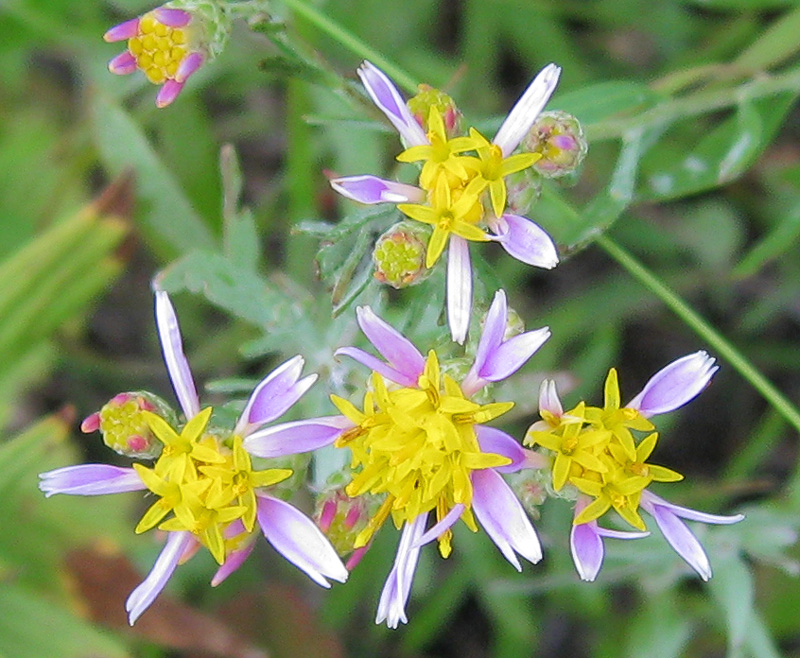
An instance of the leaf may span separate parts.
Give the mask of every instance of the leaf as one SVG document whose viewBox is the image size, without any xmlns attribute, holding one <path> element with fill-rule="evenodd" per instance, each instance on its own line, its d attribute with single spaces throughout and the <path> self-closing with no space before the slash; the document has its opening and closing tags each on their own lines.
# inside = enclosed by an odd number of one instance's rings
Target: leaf
<svg viewBox="0 0 800 658">
<path fill-rule="evenodd" d="M 654 148 L 643 165 L 643 187 L 641 197 L 648 200 L 663 200 L 680 198 L 725 184 L 740 176 L 756 159 L 768 145 L 795 98 L 795 93 L 776 96 L 753 103 L 743 103 L 738 106 L 735 115 L 718 125 L 678 162 L 662 151 Z"/>
<path fill-rule="evenodd" d="M 796 248 L 798 239 L 800 239 L 800 203 L 797 203 L 787 212 L 776 217 L 776 223 L 767 234 L 758 241 L 742 258 L 733 271 L 734 277 L 745 278 L 753 275 L 757 272 L 767 263 L 779 257 L 788 251 Z"/>
<path fill-rule="evenodd" d="M 719 560 L 716 566 L 714 578 L 710 582 L 710 587 L 712 594 L 724 612 L 728 630 L 728 640 L 729 652 L 739 651 L 745 642 L 749 627 L 753 619 L 755 598 L 753 576 L 748 565 L 737 555 L 729 555 L 724 559 Z"/>
<path fill-rule="evenodd" d="M 800 41 L 797 37 L 800 27 L 800 8 L 796 8 L 778 19 L 764 31 L 760 34 L 758 39 L 740 54 L 734 62 L 734 66 L 753 70 L 765 69 L 780 63 L 795 53 L 800 49 Z"/>
<path fill-rule="evenodd" d="M 142 214 L 145 231 L 152 240 L 173 253 L 184 253 L 196 249 L 211 248 L 213 244 L 212 233 L 195 210 L 174 176 L 150 144 L 140 127 L 126 111 L 105 94 L 98 92 L 93 95 L 91 100 L 92 122 L 95 142 L 106 167 L 116 176 L 130 168 L 135 172 L 139 197 L 146 203 L 146 209 Z"/>
<path fill-rule="evenodd" d="M 660 96 L 645 85 L 639 82 L 629 81 L 608 81 L 590 85 L 575 91 L 564 94 L 559 94 L 553 106 L 576 116 L 585 125 L 591 137 L 591 125 L 623 112 L 640 111 L 654 104 L 659 100 Z"/>
</svg>

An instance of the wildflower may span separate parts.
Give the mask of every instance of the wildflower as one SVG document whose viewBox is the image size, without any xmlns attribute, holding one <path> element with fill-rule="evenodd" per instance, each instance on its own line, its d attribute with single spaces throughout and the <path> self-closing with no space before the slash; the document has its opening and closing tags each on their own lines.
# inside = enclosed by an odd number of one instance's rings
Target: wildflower
<svg viewBox="0 0 800 658">
<path fill-rule="evenodd" d="M 438 539 L 440 555 L 446 557 L 451 553 L 452 526 L 460 519 L 474 532 L 480 523 L 509 562 L 520 571 L 517 553 L 534 563 L 541 559 L 541 549 L 534 530 L 521 505 L 499 473 L 516 471 L 525 466 L 543 466 L 543 460 L 504 432 L 484 425 L 508 411 L 514 403 L 479 404 L 469 399 L 491 381 L 503 380 L 523 365 L 550 336 L 547 328 L 526 332 L 507 341 L 501 340 L 508 319 L 504 292 L 497 293 L 487 318 L 474 368 L 461 385 L 442 370 L 437 353 L 431 350 L 425 358 L 414 345 L 365 306 L 357 310 L 359 326 L 385 361 L 353 346 L 337 351 L 372 369 L 371 387 L 364 396 L 362 409 L 339 397 L 331 396 L 346 423 L 334 445 L 351 449 L 353 478 L 344 491 L 352 498 L 368 495 L 384 496 L 383 503 L 356 538 L 354 548 L 364 547 L 389 517 L 402 532 L 395 561 L 380 598 L 376 623 L 385 621 L 391 628 L 407 621 L 405 610 L 421 546 Z M 434 526 L 425 529 L 431 516 Z"/>
<path fill-rule="evenodd" d="M 268 494 L 264 489 L 290 477 L 292 470 L 272 468 L 255 471 L 245 441 L 266 431 L 260 427 L 284 414 L 316 381 L 316 374 L 300 379 L 304 360 L 297 355 L 275 370 L 257 385 L 232 432 L 211 425 L 211 407 L 201 409 L 195 386 L 184 352 L 176 315 L 166 292 L 156 291 L 156 321 L 166 366 L 186 421 L 179 431 L 153 410 L 140 411 L 151 431 L 161 444 L 160 455 L 152 467 L 137 463 L 130 469 L 100 464 L 71 466 L 41 474 L 40 488 L 49 496 L 54 494 L 93 495 L 148 490 L 157 498 L 136 526 L 137 533 L 157 527 L 168 532 L 167 540 L 149 575 L 130 595 L 125 605 L 132 625 L 165 586 L 179 562 L 188 559 L 201 545 L 206 547 L 221 566 L 211 583 L 216 585 L 236 569 L 251 551 L 257 525 L 274 548 L 321 586 L 329 587 L 328 578 L 344 582 L 348 574 L 329 542 L 310 519 L 289 504 Z M 302 421 L 267 428 L 284 439 L 304 434 Z M 286 441 L 272 452 L 282 455 L 305 451 L 307 443 Z"/>
<path fill-rule="evenodd" d="M 523 441 L 527 445 L 539 444 L 555 455 L 552 470 L 553 488 L 558 491 L 568 483 L 577 491 L 577 501 L 570 543 L 574 562 L 582 580 L 594 580 L 603 562 L 603 537 L 627 539 L 648 535 L 640 510 L 644 511 L 654 518 L 663 535 L 683 559 L 706 581 L 712 575 L 708 559 L 697 539 L 680 519 L 719 524 L 737 523 L 743 515 L 723 516 L 707 514 L 671 504 L 649 491 L 652 482 L 675 482 L 684 477 L 673 470 L 648 462 L 659 436 L 649 418 L 678 409 L 695 397 L 707 386 L 717 369 L 714 359 L 702 351 L 677 359 L 654 375 L 639 394 L 625 406 L 621 405 L 616 371 L 611 369 L 605 383 L 604 407 L 591 407 L 582 402 L 571 410 L 564 412 L 553 382 L 544 382 L 540 392 L 540 407 L 543 420 L 532 425 Z M 621 532 L 601 528 L 596 522 L 611 508 L 639 532 Z"/>
<path fill-rule="evenodd" d="M 156 99 L 156 105 L 161 108 L 171 104 L 181 92 L 187 80 L 206 62 L 218 54 L 223 48 L 229 32 L 228 19 L 217 5 L 201 0 L 178 0 L 165 4 L 141 16 L 124 22 L 109 29 L 103 37 L 106 42 L 127 41 L 127 49 L 109 61 L 109 70 L 114 74 L 125 75 L 141 69 L 150 82 L 161 86 Z"/>
<path fill-rule="evenodd" d="M 464 343 L 469 325 L 473 281 L 468 242 L 497 241 L 513 257 L 530 265 L 550 269 L 559 262 L 555 245 L 545 231 L 534 222 L 508 211 L 506 177 L 529 168 L 542 156 L 536 153 L 513 153 L 554 91 L 560 72 L 557 66 L 550 64 L 539 73 L 511 111 L 491 142 L 472 127 L 467 135 L 453 136 L 459 123 L 452 101 L 434 96 L 426 89 L 407 106 L 398 90 L 385 74 L 367 61 L 357 71 L 370 97 L 396 128 L 407 148 L 396 157 L 401 162 L 422 162 L 418 187 L 364 175 L 334 179 L 330 184 L 341 195 L 361 203 L 396 203 L 401 211 L 412 219 L 431 226 L 434 230 L 428 243 L 425 267 L 432 267 L 448 247 L 447 300 L 448 320 L 454 341 Z"/>
</svg>

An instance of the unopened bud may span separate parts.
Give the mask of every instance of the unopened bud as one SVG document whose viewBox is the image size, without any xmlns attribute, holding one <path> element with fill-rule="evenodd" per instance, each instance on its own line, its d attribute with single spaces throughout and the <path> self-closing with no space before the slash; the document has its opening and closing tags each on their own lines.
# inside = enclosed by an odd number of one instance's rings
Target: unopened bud
<svg viewBox="0 0 800 658">
<path fill-rule="evenodd" d="M 119 454 L 134 458 L 153 459 L 160 454 L 163 446 L 161 442 L 152 432 L 142 412 L 146 411 L 157 414 L 170 420 L 174 414 L 167 404 L 157 396 L 147 392 L 125 392 L 117 395 L 102 407 L 99 412 L 90 415 L 81 424 L 82 431 L 88 433 L 100 430 L 104 443 Z"/>
<path fill-rule="evenodd" d="M 424 280 L 430 271 L 425 267 L 427 244 L 430 233 L 428 229 L 413 223 L 404 221 L 392 227 L 378 238 L 373 253 L 373 261 L 375 265 L 375 271 L 374 275 L 377 280 L 398 289 L 417 284 Z"/>
<path fill-rule="evenodd" d="M 508 175 L 505 179 L 507 194 L 507 208 L 510 213 L 523 216 L 529 216 L 532 207 L 541 195 L 542 187 L 542 177 L 534 171 L 535 164 L 531 167 Z"/>
<path fill-rule="evenodd" d="M 357 562 L 364 553 L 363 549 L 354 552 L 354 545 L 356 537 L 366 526 L 372 514 L 377 510 L 378 504 L 370 504 L 371 497 L 363 495 L 353 499 L 346 494 L 344 486 L 333 486 L 318 497 L 314 514 L 315 521 L 328 538 L 341 557 L 352 553 Z"/>
<path fill-rule="evenodd" d="M 431 107 L 436 107 L 443 119 L 448 139 L 462 133 L 462 115 L 451 97 L 439 90 L 425 84 L 419 84 L 418 93 L 407 101 L 408 108 L 421 127 L 427 132 L 430 128 L 427 124 Z"/>
<path fill-rule="evenodd" d="M 538 469 L 525 469 L 508 476 L 509 483 L 528 514 L 535 520 L 540 519 L 540 508 L 551 494 L 548 484 L 552 476 L 550 470 Z"/>
<path fill-rule="evenodd" d="M 577 118 L 563 111 L 544 112 L 539 116 L 522 142 L 522 150 L 542 154 L 541 158 L 532 167 L 541 175 L 548 178 L 556 178 L 564 176 L 576 170 L 582 162 L 589 148 L 581 125 Z"/>
</svg>

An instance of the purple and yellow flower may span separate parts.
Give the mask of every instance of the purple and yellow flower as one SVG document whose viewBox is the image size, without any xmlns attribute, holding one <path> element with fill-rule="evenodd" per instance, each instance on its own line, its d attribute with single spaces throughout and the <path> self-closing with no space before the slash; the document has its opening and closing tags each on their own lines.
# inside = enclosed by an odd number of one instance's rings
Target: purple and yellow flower
<svg viewBox="0 0 800 658">
<path fill-rule="evenodd" d="M 744 519 L 743 515 L 722 516 L 703 513 L 669 503 L 647 489 L 652 482 L 674 482 L 684 478 L 678 472 L 647 462 L 656 447 L 658 435 L 649 418 L 678 409 L 697 396 L 709 383 L 717 369 L 714 359 L 701 351 L 678 359 L 656 373 L 627 405 L 621 406 L 616 369 L 611 369 L 605 383 L 604 407 L 592 407 L 580 402 L 574 409 L 564 412 L 553 382 L 544 381 L 540 394 L 540 410 L 543 420 L 533 424 L 525 437 L 524 444 L 541 446 L 554 456 L 552 464 L 553 490 L 558 491 L 568 483 L 578 492 L 570 543 L 573 560 L 582 579 L 591 581 L 597 576 L 604 556 L 603 537 L 633 539 L 649 534 L 639 511 L 643 510 L 654 518 L 664 537 L 682 558 L 706 581 L 712 576 L 709 561 L 700 543 L 681 519 L 717 524 L 732 524 Z M 599 527 L 597 520 L 612 508 L 639 532 L 620 532 Z"/>
<path fill-rule="evenodd" d="M 140 16 L 110 28 L 103 37 L 106 42 L 127 41 L 126 49 L 110 61 L 108 67 L 111 73 L 125 75 L 141 70 L 150 82 L 161 86 L 156 98 L 156 105 L 161 108 L 171 104 L 181 92 L 187 80 L 209 59 L 211 52 L 207 35 L 208 29 L 200 12 L 174 7 L 169 3 Z"/>
<path fill-rule="evenodd" d="M 457 123 L 451 104 L 437 99 L 423 103 L 408 101 L 418 114 L 416 118 L 389 77 L 369 62 L 363 62 L 358 73 L 370 97 L 398 131 L 407 148 L 396 157 L 399 162 L 422 162 L 418 187 L 366 175 L 338 178 L 331 181 L 332 187 L 343 196 L 364 204 L 395 203 L 406 216 L 433 228 L 428 242 L 425 266 L 431 268 L 448 247 L 447 300 L 448 320 L 454 341 L 464 343 L 469 325 L 473 282 L 468 242 L 497 241 L 513 257 L 527 264 L 549 269 L 557 265 L 558 257 L 554 242 L 543 229 L 529 219 L 508 211 L 506 177 L 529 168 L 542 156 L 538 153 L 514 153 L 556 87 L 561 69 L 552 63 L 538 74 L 506 118 L 491 142 L 473 127 L 467 135 L 451 136 Z M 420 106 L 429 110 L 423 122 L 418 121 Z M 431 93 L 427 88 L 421 91 L 427 100 Z"/>
<path fill-rule="evenodd" d="M 442 557 L 451 554 L 452 527 L 459 519 L 474 532 L 480 523 L 509 562 L 521 571 L 517 553 L 534 563 L 542 557 L 538 538 L 521 505 L 500 474 L 528 467 L 542 467 L 545 461 L 504 432 L 486 424 L 511 409 L 512 402 L 480 404 L 470 399 L 490 382 L 500 381 L 518 370 L 551 335 L 546 327 L 504 340 L 507 318 L 506 295 L 499 291 L 489 311 L 473 369 L 460 384 L 441 366 L 435 350 L 425 356 L 407 339 L 365 306 L 357 309 L 358 325 L 384 360 L 358 348 L 345 346 L 336 354 L 348 356 L 371 369 L 370 386 L 364 396 L 361 408 L 340 397 L 331 396 L 345 424 L 334 445 L 352 450 L 352 479 L 345 489 L 348 497 L 383 496 L 382 504 L 356 538 L 354 548 L 365 547 L 389 516 L 402 534 L 393 567 L 382 591 L 375 623 L 386 622 L 390 628 L 407 621 L 405 610 L 421 546 L 437 539 Z"/>
<path fill-rule="evenodd" d="M 156 527 L 167 532 L 167 540 L 149 575 L 130 595 L 125 605 L 132 625 L 164 588 L 178 564 L 192 555 L 202 544 L 221 566 L 211 583 L 215 586 L 242 564 L 252 549 L 258 527 L 275 549 L 320 585 L 329 587 L 328 579 L 344 582 L 348 574 L 332 546 L 311 520 L 293 506 L 269 494 L 267 488 L 290 477 L 293 471 L 282 468 L 255 469 L 244 444 L 255 437 L 263 444 L 270 444 L 269 431 L 280 439 L 271 456 L 291 455 L 309 449 L 306 427 L 313 433 L 317 424 L 300 421 L 262 428 L 288 411 L 316 380 L 316 375 L 299 378 L 305 361 L 296 355 L 257 384 L 232 432 L 211 425 L 211 407 L 202 408 L 183 348 L 177 318 L 166 292 L 156 291 L 156 322 L 167 369 L 186 421 L 179 431 L 153 410 L 143 409 L 138 411 L 161 446 L 160 454 L 152 467 L 136 463 L 130 469 L 102 464 L 87 464 L 63 468 L 41 474 L 40 487 L 45 494 L 97 495 L 148 490 L 156 498 L 136 527 L 137 534 Z"/>
</svg>

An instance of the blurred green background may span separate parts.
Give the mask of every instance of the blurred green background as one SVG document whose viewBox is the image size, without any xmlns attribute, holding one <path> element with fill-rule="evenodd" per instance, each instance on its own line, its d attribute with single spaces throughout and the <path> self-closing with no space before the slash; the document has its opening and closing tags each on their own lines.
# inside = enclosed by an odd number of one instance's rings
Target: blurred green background
<svg viewBox="0 0 800 658">
<path fill-rule="evenodd" d="M 404 0 L 276 1 L 257 30 L 237 21 L 224 54 L 200 70 L 171 108 L 155 109 L 155 88 L 140 75 L 113 77 L 105 65 L 122 47 L 100 39 L 107 28 L 153 7 L 140 1 L 0 0 L 0 605 L 0 658 L 223 656 L 403 656 L 745 657 L 800 656 L 797 410 L 763 396 L 686 317 L 688 303 L 795 405 L 800 399 L 800 126 L 795 102 L 800 89 L 800 3 L 787 0 Z M 303 352 L 312 372 L 331 373 L 333 349 L 354 339 L 351 301 L 367 302 L 381 294 L 364 265 L 372 234 L 353 213 L 333 230 L 345 207 L 328 187 L 324 172 L 388 174 L 399 145 L 355 85 L 354 70 L 365 54 L 336 35 L 332 23 L 420 80 L 447 90 L 475 125 L 495 127 L 536 72 L 552 60 L 564 70 L 551 106 L 577 114 L 591 139 L 588 159 L 574 188 L 548 184 L 531 216 L 555 235 L 564 260 L 551 272 L 536 271 L 493 252 L 479 266 L 488 296 L 500 282 L 529 327 L 550 325 L 554 337 L 512 383 L 517 435 L 536 417 L 535 382 L 546 372 L 562 381 L 567 400 L 600 400 L 603 377 L 612 364 L 620 370 L 623 395 L 632 396 L 654 371 L 680 355 L 706 348 L 722 362 L 712 387 L 688 407 L 663 420 L 659 462 L 688 476 L 668 492 L 673 501 L 713 512 L 744 511 L 748 518 L 736 527 L 697 529 L 714 565 L 714 580 L 702 585 L 658 535 L 638 542 L 608 542 L 606 566 L 595 584 L 580 583 L 569 558 L 569 505 L 549 502 L 537 523 L 546 559 L 517 575 L 483 534 L 458 533 L 450 560 L 423 551 L 406 627 L 393 631 L 373 625 L 374 611 L 398 538 L 386 528 L 346 585 L 324 592 L 262 545 L 239 573 L 214 591 L 208 585 L 214 561 L 204 553 L 179 569 L 165 593 L 132 629 L 126 624 L 123 603 L 161 548 L 154 536 L 132 534 L 141 496 L 43 500 L 35 474 L 64 464 L 111 459 L 96 436 L 79 434 L 78 422 L 119 391 L 150 389 L 172 400 L 152 321 L 151 276 L 168 265 L 163 284 L 174 294 L 193 370 L 201 383 L 220 378 L 209 394 L 248 390 L 235 378 L 256 379 L 287 356 Z M 298 413 L 333 413 L 319 384 Z M 393 296 L 395 315 L 402 315 L 404 296 Z M 297 500 L 309 512 L 310 496 Z"/>
</svg>

